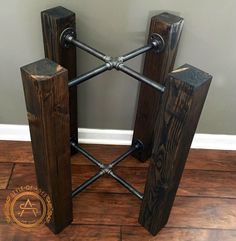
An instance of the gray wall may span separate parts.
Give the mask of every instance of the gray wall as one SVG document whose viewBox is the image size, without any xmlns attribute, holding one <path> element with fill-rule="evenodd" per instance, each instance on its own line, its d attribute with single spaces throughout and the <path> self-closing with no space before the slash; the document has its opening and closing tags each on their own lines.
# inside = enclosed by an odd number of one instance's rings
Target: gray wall
<svg viewBox="0 0 236 241">
<path fill-rule="evenodd" d="M 0 124 L 27 124 L 22 86 L 19 71 L 20 66 L 30 63 L 43 57 L 43 46 L 41 32 L 40 11 L 54 6 L 61 5 L 74 11 L 77 15 L 77 23 L 79 39 L 113 56 L 117 56 L 144 44 L 146 39 L 148 20 L 151 16 L 164 10 L 181 15 L 185 20 L 184 29 L 176 62 L 176 67 L 187 62 L 212 74 L 214 78 L 198 128 L 198 133 L 236 134 L 236 83 L 235 79 L 236 49 L 235 41 L 236 37 L 236 0 L 221 1 L 217 0 L 178 0 L 174 1 L 168 0 L 121 0 L 117 1 L 99 0 L 56 1 L 48 0 L 10 0 L 1 3 L 0 26 L 1 33 L 0 52 Z M 133 125 L 137 95 L 138 83 L 124 74 L 113 71 L 93 79 L 79 87 L 79 126 L 93 128 L 131 129 Z M 78 73 L 82 73 L 100 64 L 96 59 L 79 51 L 78 56 Z M 142 58 L 130 61 L 129 65 L 139 71 L 141 67 Z"/>
</svg>

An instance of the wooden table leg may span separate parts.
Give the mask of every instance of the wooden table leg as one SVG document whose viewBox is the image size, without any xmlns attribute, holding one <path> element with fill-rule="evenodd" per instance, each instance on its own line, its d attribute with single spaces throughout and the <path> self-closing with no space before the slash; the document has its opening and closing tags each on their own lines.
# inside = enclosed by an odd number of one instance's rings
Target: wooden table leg
<svg viewBox="0 0 236 241">
<path fill-rule="evenodd" d="M 163 85 L 165 85 L 167 74 L 173 70 L 175 59 L 177 53 L 178 45 L 184 22 L 182 18 L 168 13 L 163 13 L 153 17 L 151 20 L 149 35 L 153 33 L 157 33 L 161 35 L 165 42 L 165 48 L 163 52 L 157 54 L 153 51 L 148 52 L 145 58 L 143 74 L 153 80 Z M 133 154 L 138 160 L 144 161 L 148 159 L 151 155 L 153 145 L 155 120 L 156 120 L 161 94 L 149 86 L 142 83 L 140 86 L 140 90 L 135 124 L 134 129 L 133 142 L 137 139 L 141 140 L 144 145 L 144 149 L 141 151 Z"/>
<path fill-rule="evenodd" d="M 69 110 L 69 98 L 67 70 L 61 66 L 48 59 L 44 59 L 21 68 L 22 78 L 24 90 L 28 118 L 30 129 L 33 153 L 34 157 L 38 187 L 49 194 L 53 207 L 53 212 L 51 221 L 48 225 L 51 230 L 56 234 L 72 222 L 72 197 L 71 176 L 70 149 Z"/>
<path fill-rule="evenodd" d="M 158 114 L 156 121 L 155 134 L 155 138 L 152 156 L 148 172 L 143 201 L 141 207 L 139 219 L 140 224 L 144 226 L 148 231 L 154 235 L 167 223 L 179 184 L 191 144 L 198 122 L 208 91 L 212 77 L 206 73 L 192 66 L 186 64 L 169 74 L 166 80 L 166 88 L 161 101 Z"/>
<path fill-rule="evenodd" d="M 75 29 L 75 13 L 60 6 L 54 8 L 48 9 L 42 12 L 41 15 L 43 35 L 45 55 L 45 57 L 50 59 L 61 65 L 68 70 L 69 81 L 77 75 L 76 66 L 77 59 L 76 58 L 76 49 L 73 45 L 68 48 L 62 47 L 60 43 L 60 37 L 63 30 L 70 27 Z M 70 88 L 69 94 L 70 112 L 70 136 L 73 142 L 78 143 L 78 134 L 77 111 L 77 86 Z M 77 149 L 71 148 L 72 154 L 77 152 Z"/>
</svg>

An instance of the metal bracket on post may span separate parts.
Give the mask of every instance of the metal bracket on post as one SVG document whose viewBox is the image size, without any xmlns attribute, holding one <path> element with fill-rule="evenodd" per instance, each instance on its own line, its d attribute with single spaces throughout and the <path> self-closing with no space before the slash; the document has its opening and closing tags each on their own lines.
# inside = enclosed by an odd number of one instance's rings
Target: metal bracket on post
<svg viewBox="0 0 236 241">
<path fill-rule="evenodd" d="M 149 40 L 153 45 L 154 47 L 154 51 L 155 49 L 156 53 L 160 53 L 164 50 L 165 46 L 165 42 L 161 35 L 156 33 L 152 33 Z"/>
<path fill-rule="evenodd" d="M 74 29 L 75 28 L 73 28 L 69 27 L 71 28 L 67 28 L 61 33 L 60 40 L 61 46 L 65 48 L 69 48 L 70 46 L 69 42 L 68 42 L 67 38 L 76 38 L 76 33 Z"/>
</svg>

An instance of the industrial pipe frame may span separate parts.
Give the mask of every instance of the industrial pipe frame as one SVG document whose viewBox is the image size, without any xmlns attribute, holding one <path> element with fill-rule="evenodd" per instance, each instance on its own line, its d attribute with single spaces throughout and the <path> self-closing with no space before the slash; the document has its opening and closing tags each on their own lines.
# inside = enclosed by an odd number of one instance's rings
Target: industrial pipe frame
<svg viewBox="0 0 236 241">
<path fill-rule="evenodd" d="M 68 48 L 71 44 L 83 50 L 92 55 L 105 62 L 106 63 L 96 68 L 69 81 L 68 86 L 71 87 L 78 85 L 108 70 L 115 69 L 124 73 L 142 82 L 163 93 L 165 91 L 165 87 L 163 85 L 159 84 L 137 72 L 125 65 L 123 63 L 139 55 L 147 52 L 153 49 L 157 54 L 164 50 L 165 46 L 165 43 L 163 39 L 160 35 L 155 33 L 151 34 L 148 44 L 132 51 L 119 57 L 115 57 L 115 58 L 108 56 L 101 52 L 83 43 L 76 39 L 76 31 L 72 28 L 66 28 L 62 33 L 60 37 L 60 42 L 63 47 Z M 113 172 L 112 168 L 114 167 L 131 154 L 136 151 L 143 149 L 143 144 L 140 140 L 136 140 L 129 150 L 114 160 L 109 164 L 104 164 L 98 160 L 76 143 L 71 141 L 70 145 L 82 154 L 94 164 L 100 168 L 100 171 L 73 190 L 72 197 L 74 197 L 98 179 L 102 176 L 106 174 L 112 177 L 129 191 L 137 197 L 142 200 L 144 195 L 141 193 L 123 179 Z"/>
<path fill-rule="evenodd" d="M 69 47 L 71 44 L 85 51 L 101 60 L 106 63 L 94 69 L 71 80 L 68 85 L 71 87 L 78 85 L 89 79 L 98 75 L 108 70 L 114 69 L 119 70 L 140 81 L 150 86 L 159 91 L 164 92 L 165 87 L 144 76 L 128 67 L 124 65 L 124 61 L 125 62 L 133 58 L 150 50 L 155 50 L 156 53 L 159 53 L 164 50 L 165 44 L 164 40 L 159 34 L 153 33 L 150 38 L 149 43 L 145 46 L 132 51 L 119 57 L 112 57 L 108 56 L 101 52 L 81 42 L 76 39 L 76 34 L 73 28 L 66 28 L 62 33 L 60 39 L 62 47 Z"/>
</svg>

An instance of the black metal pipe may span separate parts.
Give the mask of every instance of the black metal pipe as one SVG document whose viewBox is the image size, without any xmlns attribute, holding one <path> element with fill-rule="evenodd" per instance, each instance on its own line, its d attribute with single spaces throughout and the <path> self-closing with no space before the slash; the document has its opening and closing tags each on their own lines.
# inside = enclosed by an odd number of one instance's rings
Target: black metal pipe
<svg viewBox="0 0 236 241">
<path fill-rule="evenodd" d="M 121 56 L 120 59 L 124 62 L 133 58 L 150 50 L 153 49 L 153 45 L 151 44 L 149 44 L 143 47 L 141 47 Z"/>
<path fill-rule="evenodd" d="M 104 168 L 104 164 L 102 163 L 98 160 L 85 150 L 77 144 L 73 142 L 71 142 L 71 145 L 76 149 L 87 158 L 101 169 Z"/>
<path fill-rule="evenodd" d="M 117 69 L 122 71 L 123 72 L 136 79 L 150 86 L 159 91 L 164 92 L 165 88 L 165 87 L 160 84 L 159 84 L 148 78 L 135 71 L 128 67 L 122 64 L 119 64 L 117 68 Z"/>
<path fill-rule="evenodd" d="M 98 173 L 93 176 L 76 188 L 72 193 L 72 197 L 76 196 L 79 193 L 98 179 L 102 176 L 106 174 L 110 175 L 128 190 L 140 199 L 142 200 L 143 199 L 143 195 L 128 183 L 123 179 L 117 175 L 112 171 L 112 168 L 129 155 L 135 151 L 143 147 L 143 145 L 138 139 L 131 148 L 119 157 L 113 161 L 108 165 L 103 164 L 81 147 L 77 144 L 71 141 L 71 145 L 75 148 L 82 154 L 86 157 L 101 169 Z"/>
<path fill-rule="evenodd" d="M 123 186 L 130 192 L 132 193 L 140 199 L 142 200 L 143 199 L 143 195 L 141 193 L 128 183 L 122 178 L 117 175 L 112 171 L 110 171 L 109 174 L 110 175 L 118 182 Z"/>
<path fill-rule="evenodd" d="M 80 84 L 87 80 L 100 74 L 106 71 L 110 68 L 108 63 L 106 64 L 104 64 L 90 71 L 75 78 L 71 80 L 68 84 L 69 87 L 72 87 Z"/>
<path fill-rule="evenodd" d="M 110 168 L 112 168 L 118 164 L 128 156 L 134 152 L 135 150 L 136 152 L 136 148 L 132 146 L 130 149 L 119 157 L 112 161 L 108 166 Z"/>
<path fill-rule="evenodd" d="M 92 47 L 91 47 L 88 45 L 80 41 L 70 37 L 71 36 L 67 37 L 66 36 L 66 40 L 70 43 L 73 44 L 77 47 L 96 57 L 103 61 L 107 61 L 105 60 L 109 57 L 107 56 L 103 53 Z"/>
<path fill-rule="evenodd" d="M 131 146 L 129 150 L 128 150 L 123 154 L 119 157 L 114 160 L 109 164 L 108 163 L 108 168 L 112 169 L 112 168 L 118 164 L 128 156 L 137 150 L 143 148 L 143 146 L 141 142 L 137 141 L 133 146 Z"/>
<path fill-rule="evenodd" d="M 75 189 L 74 189 L 72 193 L 72 197 L 76 197 L 75 196 L 86 188 L 102 176 L 104 175 L 104 171 L 100 170 L 102 171 L 100 171 L 96 174 L 87 180 Z"/>
</svg>

